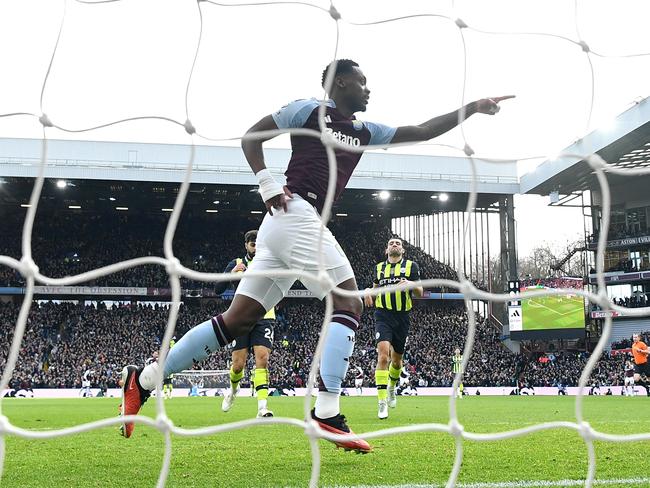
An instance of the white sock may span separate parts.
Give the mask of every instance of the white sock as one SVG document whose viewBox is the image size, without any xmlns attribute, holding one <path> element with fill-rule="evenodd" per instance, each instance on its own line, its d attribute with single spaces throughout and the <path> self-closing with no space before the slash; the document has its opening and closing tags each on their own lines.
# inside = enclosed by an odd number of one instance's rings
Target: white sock
<svg viewBox="0 0 650 488">
<path fill-rule="evenodd" d="M 157 361 L 146 366 L 140 374 L 138 379 L 140 386 L 146 390 L 150 391 L 154 390 L 156 386 L 156 382 L 158 375 L 159 366 Z"/>
<path fill-rule="evenodd" d="M 258 400 L 258 410 L 265 409 L 267 408 L 267 400 L 265 399 L 263 400 Z"/>
<path fill-rule="evenodd" d="M 340 397 L 339 393 L 333 393 L 325 391 L 319 391 L 315 404 L 315 413 L 316 417 L 323 419 L 329 418 L 338 415 L 340 411 L 340 402 L 339 404 Z"/>
</svg>

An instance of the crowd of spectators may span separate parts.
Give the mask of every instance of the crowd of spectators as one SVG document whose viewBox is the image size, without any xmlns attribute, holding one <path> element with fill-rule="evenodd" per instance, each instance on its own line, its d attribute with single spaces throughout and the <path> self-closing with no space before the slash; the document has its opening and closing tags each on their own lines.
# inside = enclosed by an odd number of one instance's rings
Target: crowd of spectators
<svg viewBox="0 0 650 488">
<path fill-rule="evenodd" d="M 623 239 L 633 237 L 647 236 L 650 232 L 644 225 L 629 226 L 624 223 L 611 223 L 608 232 L 608 240 L 612 240 Z M 597 242 L 600 234 L 599 228 L 591 235 L 588 238 L 590 242 Z"/>
<path fill-rule="evenodd" d="M 93 217 L 64 214 L 36 219 L 32 235 L 32 256 L 42 274 L 55 278 L 75 275 L 136 257 L 163 256 L 162 246 L 167 220 L 166 216 L 115 214 L 102 214 Z M 243 254 L 243 233 L 259 226 L 259 220 L 243 218 L 222 219 L 216 228 L 214 217 L 197 215 L 179 221 L 173 244 L 174 255 L 188 268 L 204 272 L 221 272 L 232 258 Z M 376 262 L 384 258 L 384 251 L 392 233 L 388 227 L 374 221 L 349 223 L 341 221 L 331 223 L 330 227 L 350 260 L 361 288 L 372 286 Z M 141 265 L 79 284 L 85 286 L 104 286 L 170 288 L 169 279 L 163 266 Z M 20 236 L 24 215 L 12 214 L 0 222 L 0 254 L 18 259 L 22 256 Z M 405 243 L 408 257 L 419 263 L 422 277 L 427 279 L 438 278 L 457 280 L 456 273 L 451 267 L 436 260 L 418 248 Z M 12 268 L 0 266 L 0 286 L 24 286 L 24 278 Z M 182 289 L 209 288 L 211 284 L 181 279 Z M 217 230 L 228 229 L 226 233 Z"/>
<path fill-rule="evenodd" d="M 646 271 L 650 270 L 650 263 L 647 258 L 640 260 L 634 260 L 626 258 L 618 260 L 613 263 L 608 261 L 605 265 L 604 272 L 627 272 Z M 591 267 L 590 274 L 596 274 L 596 269 Z"/>
<path fill-rule="evenodd" d="M 121 367 L 126 364 L 142 364 L 160 344 L 169 311 L 165 305 L 129 304 L 107 307 L 100 302 L 89 305 L 44 302 L 33 304 L 12 381 L 14 386 L 55 387 L 79 387 L 84 369 L 93 369 L 95 386 L 115 387 Z M 37 218 L 32 235 L 32 254 L 42 274 L 52 277 L 70 276 L 135 257 L 163 255 L 162 246 L 167 216 L 106 214 L 97 216 L 62 215 Z M 504 347 L 497 332 L 485 320 L 479 320 L 475 332 L 475 342 L 464 380 L 467 386 L 512 386 L 523 380 L 532 386 L 576 385 L 588 357 L 585 353 L 557 353 L 543 361 L 537 356 L 515 355 Z M 412 384 L 420 386 L 451 386 L 451 356 L 455 348 L 463 349 L 468 331 L 467 316 L 461 302 L 418 302 L 411 314 L 412 327 L 405 357 Z M 323 305 L 314 300 L 294 299 L 280 303 L 270 372 L 272 385 L 305 386 L 323 319 Z M 174 253 L 185 266 L 195 270 L 209 272 L 222 271 L 226 263 L 243 252 L 242 233 L 259 225 L 259 220 L 240 218 L 219 222 L 218 228 L 229 232 L 217 232 L 213 216 L 196 215 L 179 221 L 173 244 Z M 375 221 L 359 223 L 340 220 L 329 225 L 351 261 L 360 288 L 371 287 L 375 273 L 375 264 L 384 258 L 386 244 L 392 234 L 388 227 Z M 169 288 L 168 277 L 163 266 L 145 265 L 97 278 L 81 285 Z M 352 363 L 365 371 L 367 385 L 373 384 L 376 355 L 372 311 L 364 311 Z M 188 299 L 179 316 L 175 334 L 179 338 L 192 326 L 225 309 L 229 303 L 218 298 L 209 300 Z M 21 255 L 20 234 L 24 215 L 8 215 L 0 223 L 0 254 L 19 259 Z M 407 257 L 419 263 L 422 278 L 458 279 L 453 269 L 405 242 Z M 0 342 L 6 346 L 0 350 L 0 368 L 4 370 L 19 309 L 14 302 L 0 303 Z M 599 362 L 593 377 L 604 383 L 621 383 L 622 358 L 605 356 Z M 200 367 L 206 369 L 228 369 L 230 350 L 216 352 Z M 0 286 L 22 286 L 25 280 L 13 270 L 0 265 Z M 558 288 L 575 287 L 576 280 L 548 279 L 529 283 Z M 182 279 L 183 289 L 210 288 L 211 284 Z"/>
<path fill-rule="evenodd" d="M 633 341 L 631 336 L 611 343 L 611 348 L 613 351 L 620 350 L 628 349 L 632 347 Z M 642 341 L 647 344 L 650 339 L 650 330 L 645 332 L 640 333 Z"/>
<path fill-rule="evenodd" d="M 612 302 L 616 305 L 623 307 L 630 308 L 638 308 L 650 306 L 650 301 L 647 294 L 642 292 L 635 292 L 632 296 L 620 297 L 613 297 Z M 601 306 L 597 304 L 591 304 L 591 310 L 602 310 Z"/>
<path fill-rule="evenodd" d="M 628 308 L 637 308 L 644 307 L 648 306 L 648 300 L 646 294 L 642 293 L 638 293 L 631 296 L 616 298 L 613 299 L 613 302 L 617 305 Z"/>
<path fill-rule="evenodd" d="M 542 286 L 548 288 L 583 289 L 584 285 L 583 279 L 570 278 L 564 277 L 553 277 L 549 278 L 527 278 L 520 280 L 520 286 L 525 287 Z"/>
<path fill-rule="evenodd" d="M 11 384 L 15 388 L 23 387 L 78 388 L 84 371 L 89 368 L 94 372 L 93 385 L 97 387 L 116 387 L 121 368 L 126 364 L 142 364 L 160 345 L 169 311 L 165 305 L 129 304 L 107 308 L 102 304 L 46 303 L 33 303 Z M 475 342 L 464 378 L 465 386 L 514 386 L 520 380 L 532 386 L 576 386 L 588 359 L 587 353 L 556 353 L 545 356 L 536 355 L 526 356 L 514 354 L 503 346 L 497 332 L 481 319 L 476 323 Z M 411 311 L 411 329 L 405 357 L 412 384 L 420 386 L 451 386 L 451 357 L 455 348 L 463 349 L 468 331 L 468 319 L 460 301 L 457 305 L 437 303 L 420 304 Z M 270 362 L 270 379 L 272 386 L 291 387 L 305 387 L 324 315 L 322 304 L 316 300 L 287 299 L 280 305 L 275 333 L 275 343 Z M 351 364 L 364 370 L 368 387 L 373 384 L 376 355 L 372 311 L 365 311 Z M 226 308 L 227 302 L 218 299 L 207 301 L 194 300 L 182 306 L 175 333 L 179 339 L 189 328 Z M 0 343 L 5 345 L 0 350 L 0 370 L 4 370 L 19 311 L 19 305 L 9 302 L 0 304 Z M 605 354 L 598 362 L 591 380 L 610 385 L 622 384 L 624 355 Z M 204 369 L 228 369 L 231 350 L 225 349 L 217 352 L 197 367 Z M 350 376 L 347 381 L 348 387 L 354 379 Z"/>
</svg>

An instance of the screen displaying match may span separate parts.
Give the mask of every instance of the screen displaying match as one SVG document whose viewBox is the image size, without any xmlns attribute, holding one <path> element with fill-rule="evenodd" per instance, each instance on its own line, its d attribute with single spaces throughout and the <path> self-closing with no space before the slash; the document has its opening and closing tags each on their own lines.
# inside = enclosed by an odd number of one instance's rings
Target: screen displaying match
<svg viewBox="0 0 650 488">
<path fill-rule="evenodd" d="M 583 290 L 583 280 L 579 278 L 548 278 L 523 280 L 518 283 L 519 295 L 508 304 L 509 325 L 511 338 L 515 340 L 539 338 L 573 338 L 584 337 L 585 329 L 585 310 L 584 297 L 575 293 L 569 292 L 556 295 L 526 298 L 526 295 L 533 291 L 555 289 Z M 517 282 L 511 282 L 510 287 L 511 294 L 517 286 Z"/>
</svg>

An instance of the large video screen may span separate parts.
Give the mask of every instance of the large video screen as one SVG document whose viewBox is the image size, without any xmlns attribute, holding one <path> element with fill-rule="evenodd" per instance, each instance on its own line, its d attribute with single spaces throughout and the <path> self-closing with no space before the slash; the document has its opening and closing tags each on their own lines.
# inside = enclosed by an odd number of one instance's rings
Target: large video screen
<svg viewBox="0 0 650 488">
<path fill-rule="evenodd" d="M 514 340 L 540 338 L 575 338 L 584 337 L 585 329 L 585 313 L 584 298 L 576 293 L 568 293 L 559 295 L 525 298 L 532 291 L 563 288 L 562 289 L 583 290 L 583 280 L 579 278 L 546 278 L 548 279 L 526 280 L 519 282 L 519 300 L 510 301 L 508 308 L 509 314 L 510 337 Z"/>
</svg>

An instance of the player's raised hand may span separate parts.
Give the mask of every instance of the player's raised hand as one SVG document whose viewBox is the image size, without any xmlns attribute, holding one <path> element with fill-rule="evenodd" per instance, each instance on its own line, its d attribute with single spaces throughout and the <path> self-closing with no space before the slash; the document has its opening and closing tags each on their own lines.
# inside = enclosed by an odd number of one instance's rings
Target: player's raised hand
<svg viewBox="0 0 650 488">
<path fill-rule="evenodd" d="M 486 114 L 493 115 L 499 112 L 500 108 L 499 104 L 500 102 L 508 99 L 515 98 L 515 95 L 509 95 L 505 96 L 487 98 L 476 101 L 476 109 L 477 113 L 482 113 Z"/>
<path fill-rule="evenodd" d="M 264 202 L 268 211 L 271 216 L 273 215 L 273 209 L 283 209 L 286 213 L 287 209 L 287 200 L 293 197 L 292 193 L 285 184 L 284 188 L 283 186 L 284 193 L 275 196 Z"/>
</svg>

